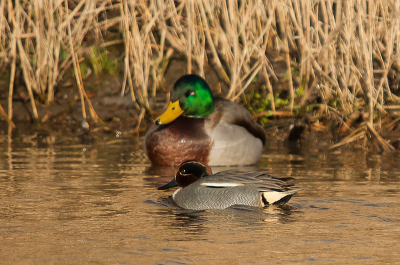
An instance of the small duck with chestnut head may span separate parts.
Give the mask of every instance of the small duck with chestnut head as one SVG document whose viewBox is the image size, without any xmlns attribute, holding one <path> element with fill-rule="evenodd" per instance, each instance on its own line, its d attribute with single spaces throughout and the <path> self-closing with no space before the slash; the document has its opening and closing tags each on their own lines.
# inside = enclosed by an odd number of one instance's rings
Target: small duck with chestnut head
<svg viewBox="0 0 400 265">
<path fill-rule="evenodd" d="M 300 190 L 291 183 L 290 178 L 280 178 L 274 177 L 263 171 L 251 171 L 251 172 L 232 170 L 222 171 L 212 175 L 210 167 L 202 162 L 194 161 L 186 161 L 180 165 L 174 179 L 169 183 L 157 189 L 162 190 L 177 186 L 182 186 L 174 192 L 172 196 L 173 201 L 181 208 L 193 210 L 220 209 L 224 209 L 236 205 L 244 205 L 256 207 L 264 207 L 271 205 L 283 204 L 289 201 L 293 195 Z"/>
</svg>

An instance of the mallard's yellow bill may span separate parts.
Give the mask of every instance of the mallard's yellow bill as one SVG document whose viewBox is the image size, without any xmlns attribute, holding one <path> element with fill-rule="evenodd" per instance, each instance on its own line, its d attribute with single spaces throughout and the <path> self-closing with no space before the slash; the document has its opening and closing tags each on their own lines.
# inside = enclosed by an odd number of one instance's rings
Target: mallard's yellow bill
<svg viewBox="0 0 400 265">
<path fill-rule="evenodd" d="M 172 102 L 170 101 L 169 105 L 166 111 L 156 119 L 155 123 L 158 125 L 165 124 L 167 124 L 173 121 L 180 116 L 183 112 L 179 104 L 179 100 L 178 100 L 174 102 Z"/>
</svg>

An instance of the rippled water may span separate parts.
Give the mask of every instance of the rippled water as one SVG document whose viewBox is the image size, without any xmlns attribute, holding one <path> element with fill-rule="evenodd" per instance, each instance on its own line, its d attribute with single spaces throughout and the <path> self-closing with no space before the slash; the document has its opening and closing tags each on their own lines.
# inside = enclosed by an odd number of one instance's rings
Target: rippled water
<svg viewBox="0 0 400 265">
<path fill-rule="evenodd" d="M 181 210 L 170 204 L 167 198 L 174 191 L 157 191 L 157 187 L 172 179 L 174 168 L 151 167 L 143 152 L 140 141 L 106 141 L 89 146 L 79 145 L 59 145 L 39 147 L 29 143 L 8 143 L 3 138 L 0 144 L 0 256 L 3 264 L 244 264 L 295 264 L 306 263 L 329 264 L 389 264 L 400 263 L 400 252 L 397 247 L 400 240 L 400 185 L 400 154 L 371 154 L 360 150 L 347 153 L 333 152 L 322 152 L 269 143 L 259 164 L 260 168 L 270 170 L 277 176 L 290 176 L 296 178 L 303 190 L 294 196 L 287 206 L 261 209 L 235 207 L 231 209 L 197 212 Z"/>
</svg>

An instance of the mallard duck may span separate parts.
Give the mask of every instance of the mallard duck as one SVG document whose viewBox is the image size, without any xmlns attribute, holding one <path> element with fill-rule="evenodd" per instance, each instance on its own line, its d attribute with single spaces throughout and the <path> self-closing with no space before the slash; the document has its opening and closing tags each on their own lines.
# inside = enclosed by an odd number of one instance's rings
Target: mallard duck
<svg viewBox="0 0 400 265">
<path fill-rule="evenodd" d="M 292 196 L 301 189 L 294 187 L 289 178 L 278 178 L 271 176 L 266 171 L 254 171 L 250 172 L 233 170 L 222 171 L 212 175 L 209 166 L 201 162 L 195 161 L 187 161 L 180 165 L 174 179 L 169 183 L 158 188 L 160 190 L 167 189 L 178 185 L 182 187 L 174 192 L 172 196 L 173 201 L 181 208 L 193 210 L 220 209 L 224 209 L 236 205 L 244 205 L 258 207 L 264 207 L 273 204 L 283 204 L 289 201 Z"/>
<path fill-rule="evenodd" d="M 242 106 L 222 98 L 214 98 L 210 88 L 204 79 L 196 75 L 184 75 L 174 85 L 167 110 L 160 116 L 156 120 L 146 133 L 144 143 L 147 156 L 153 164 L 164 165 L 178 165 L 187 160 L 198 160 L 213 166 L 249 165 L 257 163 L 261 155 L 266 138 L 263 128 L 255 122 L 249 112 Z"/>
</svg>

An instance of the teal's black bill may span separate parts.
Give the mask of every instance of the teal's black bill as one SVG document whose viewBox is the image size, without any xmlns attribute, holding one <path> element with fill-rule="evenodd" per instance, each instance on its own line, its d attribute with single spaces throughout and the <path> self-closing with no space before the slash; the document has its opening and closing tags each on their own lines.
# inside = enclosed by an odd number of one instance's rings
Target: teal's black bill
<svg viewBox="0 0 400 265">
<path fill-rule="evenodd" d="M 174 178 L 172 181 L 162 186 L 158 187 L 158 190 L 163 190 L 174 187 L 178 186 L 178 185 L 175 180 Z"/>
</svg>

